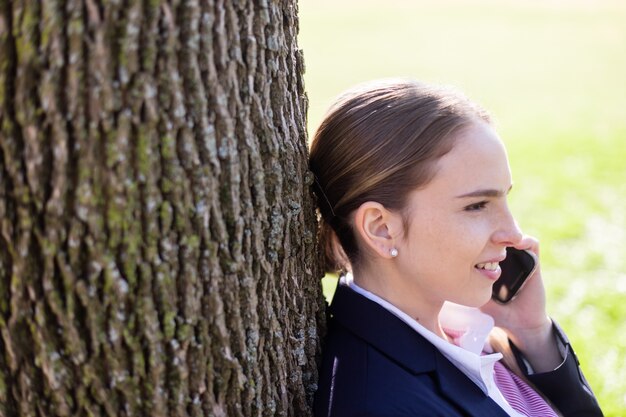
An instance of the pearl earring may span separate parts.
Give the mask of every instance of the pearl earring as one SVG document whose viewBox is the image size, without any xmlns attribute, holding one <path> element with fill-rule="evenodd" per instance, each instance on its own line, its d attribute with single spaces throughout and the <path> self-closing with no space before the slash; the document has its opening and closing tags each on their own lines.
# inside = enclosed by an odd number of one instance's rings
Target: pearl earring
<svg viewBox="0 0 626 417">
<path fill-rule="evenodd" d="M 392 248 L 389 253 L 390 253 L 391 257 L 397 257 L 398 253 L 398 250 L 396 248 Z"/>
</svg>

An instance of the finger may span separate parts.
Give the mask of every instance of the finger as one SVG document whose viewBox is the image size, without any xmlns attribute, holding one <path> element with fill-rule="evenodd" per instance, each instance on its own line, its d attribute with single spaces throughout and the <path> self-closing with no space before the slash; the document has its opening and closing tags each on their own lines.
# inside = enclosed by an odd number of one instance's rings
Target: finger
<svg viewBox="0 0 626 417">
<path fill-rule="evenodd" d="M 516 246 L 513 246 L 517 249 L 523 250 L 527 250 L 533 252 L 539 258 L 539 240 L 531 236 L 525 235 Z"/>
</svg>

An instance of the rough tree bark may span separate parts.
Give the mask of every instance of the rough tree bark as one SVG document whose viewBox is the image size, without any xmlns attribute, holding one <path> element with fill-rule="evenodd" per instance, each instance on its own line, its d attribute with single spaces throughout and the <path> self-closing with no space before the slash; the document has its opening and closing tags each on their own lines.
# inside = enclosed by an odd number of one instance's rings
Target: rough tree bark
<svg viewBox="0 0 626 417">
<path fill-rule="evenodd" d="M 1 0 L 0 10 L 0 416 L 90 416 L 307 416 L 317 377 L 315 358 L 319 351 L 318 330 L 324 323 L 314 234 L 315 220 L 306 171 L 305 97 L 302 79 L 303 61 L 295 40 L 298 28 L 296 0 L 267 1 L 183 0 Z"/>
</svg>

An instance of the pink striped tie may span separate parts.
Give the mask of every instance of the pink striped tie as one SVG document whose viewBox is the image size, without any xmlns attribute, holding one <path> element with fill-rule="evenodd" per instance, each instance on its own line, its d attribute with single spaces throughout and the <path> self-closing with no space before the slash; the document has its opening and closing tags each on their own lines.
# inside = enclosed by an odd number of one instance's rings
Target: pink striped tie
<svg viewBox="0 0 626 417">
<path fill-rule="evenodd" d="M 539 394 L 524 381 L 498 361 L 494 366 L 495 375 L 494 376 L 495 382 L 502 394 L 513 409 L 522 414 L 529 417 L 556 417 L 558 416 Z"/>
</svg>

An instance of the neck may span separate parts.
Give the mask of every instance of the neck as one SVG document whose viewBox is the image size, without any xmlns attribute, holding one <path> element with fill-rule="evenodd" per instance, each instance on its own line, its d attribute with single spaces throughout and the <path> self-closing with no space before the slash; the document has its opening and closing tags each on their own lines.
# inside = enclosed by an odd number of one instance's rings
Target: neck
<svg viewBox="0 0 626 417">
<path fill-rule="evenodd" d="M 427 329 L 444 339 L 447 340 L 445 335 L 440 326 L 438 317 L 443 304 L 444 300 L 432 300 L 427 291 L 420 288 L 418 283 L 412 282 L 394 271 L 390 271 L 386 268 L 371 268 L 357 268 L 353 271 L 354 281 L 358 286 L 380 297 L 393 305 L 400 310 L 414 319 Z"/>
</svg>

